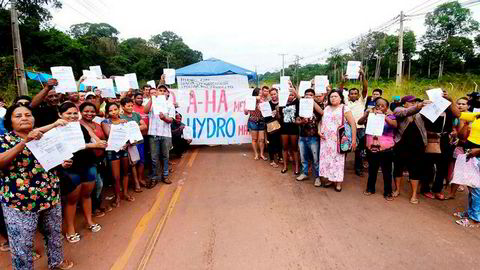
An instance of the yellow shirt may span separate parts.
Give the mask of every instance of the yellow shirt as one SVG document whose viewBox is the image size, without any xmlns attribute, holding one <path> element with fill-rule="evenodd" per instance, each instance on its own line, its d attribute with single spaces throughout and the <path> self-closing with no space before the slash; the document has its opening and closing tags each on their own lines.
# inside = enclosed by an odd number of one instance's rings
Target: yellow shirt
<svg viewBox="0 0 480 270">
<path fill-rule="evenodd" d="M 480 145 L 480 120 L 475 117 L 480 114 L 479 112 L 474 113 L 466 112 L 462 112 L 460 118 L 462 120 L 469 121 L 467 122 L 472 122 L 470 136 L 469 134 L 468 141 L 469 141 L 475 144 Z"/>
</svg>

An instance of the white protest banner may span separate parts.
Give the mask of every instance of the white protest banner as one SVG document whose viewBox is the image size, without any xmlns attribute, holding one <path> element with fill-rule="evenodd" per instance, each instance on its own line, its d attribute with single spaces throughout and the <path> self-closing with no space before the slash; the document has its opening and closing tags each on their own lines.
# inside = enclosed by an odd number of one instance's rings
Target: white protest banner
<svg viewBox="0 0 480 270">
<path fill-rule="evenodd" d="M 289 85 L 290 80 L 290 76 L 281 76 L 280 81 L 280 91 L 289 91 L 290 86 Z"/>
<path fill-rule="evenodd" d="M 55 88 L 55 91 L 58 93 L 77 92 L 77 87 L 72 68 L 71 67 L 63 66 L 60 66 L 56 67 L 51 67 L 52 77 L 58 80 L 58 84 Z"/>
<path fill-rule="evenodd" d="M 175 76 L 176 74 L 175 69 L 163 69 L 163 73 L 165 74 L 165 84 L 170 85 L 175 83 Z"/>
<path fill-rule="evenodd" d="M 348 61 L 347 65 L 347 69 L 346 74 L 348 77 L 348 79 L 358 79 L 359 75 L 360 68 L 361 66 L 361 62 L 359 61 Z"/>
<path fill-rule="evenodd" d="M 288 91 L 280 91 L 278 94 L 279 102 L 279 106 L 282 107 L 286 106 L 287 102 L 288 102 L 288 98 L 290 94 L 290 92 Z"/>
<path fill-rule="evenodd" d="M 305 91 L 311 87 L 311 82 L 309 81 L 301 81 L 299 87 L 299 93 L 302 97 L 303 96 L 305 95 Z"/>
<path fill-rule="evenodd" d="M 124 77 L 125 77 L 129 80 L 130 84 L 130 88 L 137 89 L 139 89 L 138 81 L 137 78 L 136 73 L 128 73 L 130 74 L 125 74 Z"/>
<path fill-rule="evenodd" d="M 171 89 L 171 98 L 179 104 L 188 104 L 185 106 L 181 106 L 176 110 L 183 115 L 183 122 L 193 130 L 193 136 L 192 144 L 195 145 L 205 144 L 209 145 L 222 144 L 232 144 L 247 143 L 251 142 L 251 137 L 248 132 L 247 124 L 248 116 L 244 114 L 245 104 L 245 100 L 252 93 L 249 87 L 247 77 L 242 75 L 226 75 L 222 76 L 177 76 L 178 90 Z M 183 101 L 179 100 L 178 98 L 186 99 Z"/>
<path fill-rule="evenodd" d="M 246 96 L 245 105 L 245 109 L 251 111 L 255 110 L 256 108 L 256 104 L 257 100 L 255 96 L 248 96 L 247 98 Z"/>
<path fill-rule="evenodd" d="M 313 98 L 301 98 L 299 102 L 299 116 L 302 117 L 307 118 L 311 118 L 313 115 L 313 109 L 314 105 L 313 102 L 314 102 Z"/>
<path fill-rule="evenodd" d="M 328 76 L 324 75 L 318 75 L 314 77 L 315 85 L 315 92 L 316 94 L 320 94 L 327 93 L 327 91 L 326 89 L 328 85 Z"/>
<path fill-rule="evenodd" d="M 386 115 L 382 114 L 369 113 L 367 120 L 367 125 L 365 131 L 366 134 L 376 136 L 382 136 L 383 134 L 385 122 L 385 116 Z"/>
<path fill-rule="evenodd" d="M 26 143 L 26 145 L 42 166 L 46 171 L 48 171 L 53 168 L 63 163 L 63 161 L 72 158 L 73 156 L 70 150 L 67 146 L 67 142 L 64 141 L 62 136 L 58 130 L 55 128 L 47 132 L 38 140 L 33 140 Z"/>
<path fill-rule="evenodd" d="M 191 127 L 187 126 L 185 126 L 183 130 L 183 139 L 188 140 L 192 140 L 193 138 L 193 129 Z"/>
<path fill-rule="evenodd" d="M 259 104 L 259 108 L 263 117 L 271 117 L 273 116 L 271 107 L 269 102 L 262 102 Z"/>
<path fill-rule="evenodd" d="M 129 79 L 123 76 L 117 76 L 114 78 L 116 87 L 119 93 L 120 92 L 128 92 L 131 87 Z"/>
<path fill-rule="evenodd" d="M 154 80 L 151 80 L 146 83 L 152 88 L 156 88 L 156 85 Z"/>
<path fill-rule="evenodd" d="M 90 71 L 95 72 L 93 73 L 97 76 L 96 77 L 100 79 L 101 77 L 102 79 L 102 74 L 103 76 L 101 69 L 102 68 L 98 65 L 96 66 L 91 66 L 89 67 Z"/>
<path fill-rule="evenodd" d="M 100 79 L 102 80 L 97 80 L 97 86 L 101 92 L 101 96 L 104 98 L 115 98 L 116 96 L 113 84 L 113 80 L 111 79 Z"/>
</svg>

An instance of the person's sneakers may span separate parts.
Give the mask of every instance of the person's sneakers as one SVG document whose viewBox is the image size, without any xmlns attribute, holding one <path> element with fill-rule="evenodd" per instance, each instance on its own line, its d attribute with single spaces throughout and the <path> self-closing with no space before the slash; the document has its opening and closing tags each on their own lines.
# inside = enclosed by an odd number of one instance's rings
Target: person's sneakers
<svg viewBox="0 0 480 270">
<path fill-rule="evenodd" d="M 301 174 L 295 179 L 298 181 L 302 181 L 308 178 L 308 176 L 302 173 L 303 174 Z"/>
<path fill-rule="evenodd" d="M 318 176 L 315 180 L 314 185 L 316 187 L 320 187 L 322 183 L 321 184 L 321 180 Z"/>
<path fill-rule="evenodd" d="M 162 183 L 163 182 L 166 184 L 172 184 L 172 183 L 168 178 L 168 176 L 164 176 L 162 179 Z"/>
</svg>

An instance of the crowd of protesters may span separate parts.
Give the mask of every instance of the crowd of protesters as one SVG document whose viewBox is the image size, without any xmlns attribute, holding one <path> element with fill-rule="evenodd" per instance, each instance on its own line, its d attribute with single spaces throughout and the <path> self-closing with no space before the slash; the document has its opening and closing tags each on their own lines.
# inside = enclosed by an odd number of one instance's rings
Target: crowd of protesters
<svg viewBox="0 0 480 270">
<path fill-rule="evenodd" d="M 0 245 L 0 250 L 11 252 L 13 269 L 33 269 L 33 261 L 41 257 L 35 250 L 33 239 L 38 228 L 44 235 L 49 269 L 71 269 L 74 263 L 64 257 L 63 242 L 75 243 L 81 240 L 80 229 L 75 227 L 76 209 L 80 204 L 87 228 L 92 234 L 101 231 L 102 226 L 96 221 L 122 204 L 135 202 L 135 194 L 141 193 L 144 188 L 154 188 L 158 183 L 171 184 L 170 153 L 181 157 L 192 141 L 183 138 L 182 115 L 176 111 L 177 105 L 170 98 L 169 88 L 161 81 L 157 89 L 147 85 L 136 91 L 131 90 L 113 98 L 103 98 L 99 90 L 89 87 L 83 92 L 60 94 L 55 92 L 56 79 L 51 79 L 35 97 L 18 96 L 8 108 L 4 108 L 4 101 L 0 100 L 0 180 L 0 198 L 1 202 L 0 233 L 6 241 Z M 346 155 L 350 152 L 354 157 L 354 172 L 361 177 L 368 167 L 368 179 L 364 194 L 368 197 L 376 192 L 377 175 L 380 168 L 384 179 L 383 197 L 390 202 L 402 192 L 402 180 L 407 172 L 411 188 L 410 203 L 418 204 L 418 192 L 427 198 L 441 200 L 452 199 L 466 187 L 450 183 L 455 172 L 455 158 L 464 153 L 469 158 L 480 157 L 480 114 L 473 110 L 480 107 L 480 95 L 476 93 L 460 98 L 455 103 L 445 90 L 442 96 L 452 103 L 433 124 L 419 112 L 429 103 L 413 96 L 405 96 L 392 102 L 382 97 L 382 89 L 375 89 L 368 97 L 368 82 L 360 69 L 361 89 L 344 87 L 348 78 L 343 78 L 338 90 L 327 87 L 325 94 L 316 94 L 313 82 L 311 88 L 300 94 L 291 84 L 286 106 L 279 106 L 279 90 L 266 86 L 254 90 L 252 95 L 258 97 L 256 110 L 246 111 L 255 160 L 264 160 L 284 174 L 289 170 L 289 161 L 293 162 L 291 169 L 299 182 L 306 180 L 311 172 L 315 187 L 333 187 L 335 191 L 342 192 Z M 25 144 L 30 141 L 40 139 L 45 132 L 71 122 L 80 122 L 86 146 L 56 168 L 46 172 Z M 119 151 L 106 150 L 111 127 L 135 120 L 144 136 L 144 140 L 134 145 L 126 145 Z M 480 189 L 468 186 L 468 211 L 454 213 L 458 224 L 467 227 L 478 227 L 480 223 Z M 365 133 L 369 114 L 385 114 L 384 130 L 380 137 Z M 166 113 L 153 114 L 152 96 L 165 95 L 167 102 Z M 312 117 L 304 118 L 299 115 L 301 98 L 314 99 Z M 263 102 L 268 102 L 272 111 L 272 116 L 264 118 L 258 104 Z M 140 159 L 133 163 L 126 148 L 137 147 Z M 114 186 L 111 203 L 106 199 L 105 188 L 108 184 Z M 145 178 L 145 169 L 150 174 Z"/>
<path fill-rule="evenodd" d="M 18 96 L 8 108 L 4 108 L 4 102 L 0 99 L 0 168 L 1 172 L 0 185 L 0 233 L 5 240 L 0 246 L 0 251 L 11 251 L 13 269 L 33 269 L 33 262 L 41 256 L 35 251 L 34 240 L 37 227 L 44 236 L 49 269 L 69 269 L 73 267 L 73 262 L 65 258 L 63 250 L 64 239 L 69 243 L 75 243 L 81 240 L 80 229 L 75 227 L 77 205 L 81 206 L 87 229 L 92 233 L 101 232 L 102 226 L 96 221 L 115 208 L 120 207 L 121 201 L 134 202 L 135 198 L 130 191 L 141 194 L 144 188 L 153 188 L 160 182 L 170 185 L 169 174 L 172 170 L 170 163 L 170 153 L 180 156 L 187 150 L 191 140 L 184 140 L 182 130 L 186 127 L 182 122 L 182 116 L 175 110 L 177 105 L 169 99 L 169 88 L 161 83 L 157 89 L 147 85 L 136 91 L 131 90 L 113 98 L 103 98 L 97 89 L 88 87 L 85 92 L 62 94 L 56 93 L 54 88 L 57 83 L 56 79 L 50 79 L 35 97 Z M 40 139 L 43 134 L 56 127 L 63 126 L 70 122 L 79 122 L 86 143 L 85 148 L 74 153 L 72 158 L 65 161 L 60 165 L 48 171 L 44 169 L 26 145 L 30 141 Z M 120 151 L 106 151 L 111 126 L 129 122 L 136 121 L 145 140 L 133 145 L 126 144 Z M 168 103 L 168 113 L 153 114 L 151 96 L 165 95 Z M 132 146 L 137 148 L 140 159 L 133 163 L 126 148 Z M 113 196 L 110 204 L 104 186 L 113 185 Z M 146 164 L 149 168 L 150 176 L 145 180 L 144 171 Z"/>
</svg>

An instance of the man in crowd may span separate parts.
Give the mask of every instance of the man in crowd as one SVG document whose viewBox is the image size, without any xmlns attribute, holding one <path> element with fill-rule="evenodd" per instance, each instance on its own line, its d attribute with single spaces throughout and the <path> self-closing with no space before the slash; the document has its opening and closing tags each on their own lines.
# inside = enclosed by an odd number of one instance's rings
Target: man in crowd
<svg viewBox="0 0 480 270">
<path fill-rule="evenodd" d="M 371 109 L 375 107 L 376 105 L 375 101 L 377 98 L 382 96 L 383 92 L 381 89 L 377 88 L 372 91 L 372 96 L 368 96 L 366 100 L 365 107 L 365 111 L 369 109 Z"/>
<path fill-rule="evenodd" d="M 58 85 L 57 79 L 49 79 L 42 90 L 32 99 L 31 105 L 35 118 L 35 126 L 40 127 L 48 125 L 54 123 L 58 118 L 58 113 L 57 106 L 60 100 L 59 95 L 54 91 L 54 86 Z"/>
<path fill-rule="evenodd" d="M 169 89 L 164 85 L 160 85 L 158 89 L 151 89 L 150 94 L 152 98 L 147 103 L 144 108 L 144 112 L 148 114 L 149 121 L 148 130 L 152 163 L 152 169 L 151 171 L 149 188 L 153 188 L 156 184 L 160 180 L 167 184 L 173 183 L 168 179 L 169 169 L 169 152 L 172 141 L 171 124 L 175 115 L 175 110 L 172 103 L 166 102 L 165 114 L 161 112 L 157 114 L 154 113 L 152 104 L 152 100 L 154 96 L 166 95 L 165 94 Z M 157 173 L 159 166 L 159 155 L 163 164 L 163 175 L 158 177 Z"/>
<path fill-rule="evenodd" d="M 175 116 L 175 120 L 172 123 L 172 141 L 173 147 L 172 152 L 178 156 L 180 157 L 184 154 L 183 153 L 187 151 L 189 146 L 192 141 L 191 139 L 186 140 L 183 136 L 183 131 L 185 127 L 186 127 L 184 123 L 182 123 L 182 116 L 181 114 L 177 112 Z"/>
<path fill-rule="evenodd" d="M 353 88 L 349 89 L 348 94 L 348 100 L 346 104 L 350 109 L 355 120 L 355 123 L 358 123 L 358 120 L 364 115 L 365 99 L 367 95 L 368 89 L 368 82 L 365 78 L 364 74 L 363 69 L 360 69 L 359 74 L 359 78 L 363 83 L 363 88 L 361 94 L 357 88 Z M 362 151 L 364 150 L 364 146 L 365 126 L 357 124 L 357 134 L 358 144 L 357 148 L 355 152 L 355 173 L 359 176 L 363 176 L 363 164 Z"/>
</svg>

